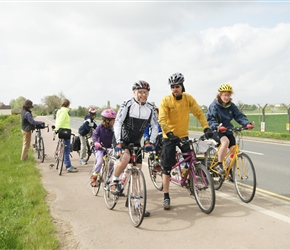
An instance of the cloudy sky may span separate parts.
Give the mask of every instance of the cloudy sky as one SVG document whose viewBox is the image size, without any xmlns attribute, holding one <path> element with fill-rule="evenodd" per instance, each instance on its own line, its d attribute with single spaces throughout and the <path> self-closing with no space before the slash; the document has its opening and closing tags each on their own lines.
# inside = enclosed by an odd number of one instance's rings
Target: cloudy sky
<svg viewBox="0 0 290 250">
<path fill-rule="evenodd" d="M 62 94 L 71 100 L 71 108 L 94 106 L 104 107 L 109 100 L 113 107 L 132 97 L 131 87 L 135 80 L 147 80 L 151 86 L 149 100 L 159 105 L 162 97 L 170 93 L 167 77 L 176 72 L 184 73 L 186 91 L 194 96 L 200 105 L 209 105 L 216 95 L 218 86 L 222 83 L 230 83 L 234 89 L 233 101 L 248 104 L 267 104 L 290 103 L 290 1 L 130 1 L 0 1 L 0 101 L 8 105 L 11 100 L 23 96 L 30 99 L 38 105 L 45 96 Z"/>
</svg>

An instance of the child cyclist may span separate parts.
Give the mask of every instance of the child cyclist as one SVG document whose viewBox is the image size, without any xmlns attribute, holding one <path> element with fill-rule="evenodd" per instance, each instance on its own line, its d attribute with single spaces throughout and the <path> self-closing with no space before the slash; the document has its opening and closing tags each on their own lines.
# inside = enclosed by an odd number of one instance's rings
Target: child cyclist
<svg viewBox="0 0 290 250">
<path fill-rule="evenodd" d="M 102 119 L 102 123 L 95 130 L 92 136 L 92 139 L 94 143 L 95 149 L 96 164 L 95 165 L 94 170 L 91 177 L 91 186 L 96 188 L 98 176 L 100 172 L 103 161 L 103 157 L 105 153 L 105 150 L 101 147 L 110 148 L 112 145 L 112 139 L 114 134 L 113 129 L 112 130 L 115 120 L 116 116 L 116 112 L 112 109 L 106 109 L 101 113 Z"/>
<path fill-rule="evenodd" d="M 227 131 L 227 128 L 233 128 L 231 121 L 233 119 L 238 123 L 248 129 L 252 129 L 254 126 L 249 122 L 247 118 L 238 108 L 232 101 L 233 88 L 228 84 L 221 84 L 218 89 L 218 93 L 216 97 L 209 107 L 207 114 L 207 120 L 210 127 L 212 131 L 217 131 L 213 137 L 217 142 L 221 143 L 221 145 L 218 156 L 218 164 L 215 168 L 220 174 L 224 174 L 225 172 L 222 162 L 227 152 L 228 148 L 230 148 L 236 144 L 235 138 L 232 131 Z"/>
</svg>

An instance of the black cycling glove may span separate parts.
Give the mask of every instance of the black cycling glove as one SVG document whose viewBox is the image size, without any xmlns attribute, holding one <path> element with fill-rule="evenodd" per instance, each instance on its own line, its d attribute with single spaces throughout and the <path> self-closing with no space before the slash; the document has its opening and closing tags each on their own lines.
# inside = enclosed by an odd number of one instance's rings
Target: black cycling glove
<svg viewBox="0 0 290 250">
<path fill-rule="evenodd" d="M 169 140 L 175 143 L 176 143 L 176 144 L 181 142 L 181 139 L 177 136 L 174 135 L 173 132 L 170 132 L 166 133 L 166 134 Z"/>
</svg>

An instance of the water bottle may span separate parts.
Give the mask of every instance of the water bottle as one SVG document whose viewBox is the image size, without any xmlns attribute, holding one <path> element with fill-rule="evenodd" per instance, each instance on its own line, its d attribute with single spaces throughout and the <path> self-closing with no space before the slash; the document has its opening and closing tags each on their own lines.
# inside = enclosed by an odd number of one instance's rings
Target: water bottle
<svg viewBox="0 0 290 250">
<path fill-rule="evenodd" d="M 182 162 L 184 159 L 182 153 L 180 153 L 179 152 L 178 157 L 179 162 Z M 181 169 L 183 169 L 186 165 L 186 163 L 184 162 L 182 163 L 181 163 L 180 167 L 181 165 Z"/>
</svg>

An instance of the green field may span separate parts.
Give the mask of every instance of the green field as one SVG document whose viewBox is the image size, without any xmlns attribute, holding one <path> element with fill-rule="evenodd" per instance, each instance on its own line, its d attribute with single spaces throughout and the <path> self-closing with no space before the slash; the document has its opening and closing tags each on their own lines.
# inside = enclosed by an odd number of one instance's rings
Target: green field
<svg viewBox="0 0 290 250">
<path fill-rule="evenodd" d="M 265 132 L 278 133 L 288 133 L 290 132 L 286 129 L 286 125 L 288 122 L 288 115 L 286 114 L 266 114 L 265 117 Z M 261 131 L 261 129 L 262 115 L 252 114 L 248 114 L 247 117 L 249 121 L 255 124 L 255 127 L 253 131 Z M 193 127 L 200 127 L 199 123 L 195 117 L 191 115 L 190 118 L 190 126 Z M 236 121 L 231 122 L 235 125 L 237 125 Z"/>
</svg>

